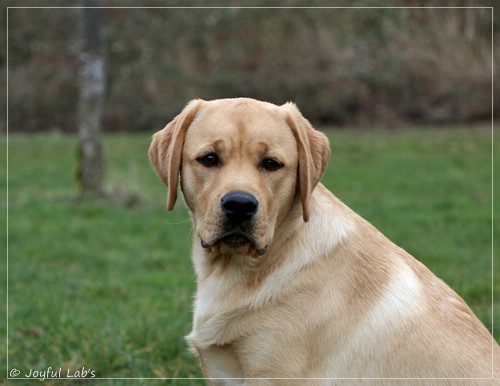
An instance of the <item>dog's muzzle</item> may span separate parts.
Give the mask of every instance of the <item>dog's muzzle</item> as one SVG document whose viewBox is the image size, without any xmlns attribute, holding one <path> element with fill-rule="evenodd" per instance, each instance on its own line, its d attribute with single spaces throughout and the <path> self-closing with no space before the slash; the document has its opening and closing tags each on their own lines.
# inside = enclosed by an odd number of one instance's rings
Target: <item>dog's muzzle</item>
<svg viewBox="0 0 500 386">
<path fill-rule="evenodd" d="M 233 249 L 237 249 L 246 245 L 251 244 L 255 245 L 253 233 L 253 226 L 252 222 L 259 209 L 259 203 L 257 199 L 253 194 L 243 191 L 235 190 L 229 192 L 222 197 L 220 203 L 221 212 L 224 217 L 224 226 L 216 242 L 221 242 Z M 265 254 L 267 247 L 256 250 L 259 256 Z M 200 245 L 204 248 L 210 248 L 209 244 L 202 240 Z"/>
</svg>

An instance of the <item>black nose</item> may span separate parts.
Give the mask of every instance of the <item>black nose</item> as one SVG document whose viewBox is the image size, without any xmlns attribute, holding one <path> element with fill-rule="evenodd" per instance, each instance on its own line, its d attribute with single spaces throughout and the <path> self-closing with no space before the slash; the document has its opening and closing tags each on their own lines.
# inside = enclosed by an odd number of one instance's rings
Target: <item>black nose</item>
<svg viewBox="0 0 500 386">
<path fill-rule="evenodd" d="M 226 215 L 230 222 L 239 223 L 249 220 L 257 213 L 258 207 L 258 202 L 255 196 L 247 192 L 241 191 L 231 191 L 222 197 L 221 204 L 222 212 Z"/>
</svg>

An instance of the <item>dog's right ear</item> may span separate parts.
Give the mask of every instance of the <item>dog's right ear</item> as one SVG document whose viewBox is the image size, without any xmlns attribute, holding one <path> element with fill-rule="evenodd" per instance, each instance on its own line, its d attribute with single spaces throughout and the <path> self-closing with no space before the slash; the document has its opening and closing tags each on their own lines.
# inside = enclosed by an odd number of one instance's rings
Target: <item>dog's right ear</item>
<svg viewBox="0 0 500 386">
<path fill-rule="evenodd" d="M 179 177 L 181 163 L 182 151 L 187 130 L 195 118 L 198 111 L 204 101 L 199 99 L 192 101 L 185 107 L 181 113 L 177 116 L 161 130 L 154 134 L 149 150 L 149 156 L 151 163 L 162 180 L 169 190 L 167 200 L 167 210 L 172 212 L 177 196 L 177 188 Z"/>
</svg>

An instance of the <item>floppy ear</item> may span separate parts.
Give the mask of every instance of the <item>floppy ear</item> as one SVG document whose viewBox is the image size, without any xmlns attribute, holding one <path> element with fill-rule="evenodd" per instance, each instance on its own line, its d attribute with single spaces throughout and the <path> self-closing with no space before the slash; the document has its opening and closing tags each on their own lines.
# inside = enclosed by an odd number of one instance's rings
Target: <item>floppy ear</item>
<svg viewBox="0 0 500 386">
<path fill-rule="evenodd" d="M 286 120 L 294 135 L 298 145 L 299 161 L 298 174 L 299 188 L 303 211 L 303 218 L 306 223 L 308 221 L 310 212 L 309 208 L 310 194 L 318 183 L 325 171 L 331 152 L 328 139 L 324 134 L 314 129 L 308 120 L 302 116 L 295 104 L 289 102 L 282 106 L 287 111 Z"/>
<path fill-rule="evenodd" d="M 167 200 L 167 210 L 172 212 L 177 196 L 177 186 L 179 177 L 181 162 L 182 151 L 187 130 L 193 121 L 203 101 L 199 99 L 190 102 L 178 116 L 177 116 L 161 130 L 153 135 L 152 142 L 149 148 L 149 156 L 151 163 L 162 180 L 169 190 Z"/>
</svg>

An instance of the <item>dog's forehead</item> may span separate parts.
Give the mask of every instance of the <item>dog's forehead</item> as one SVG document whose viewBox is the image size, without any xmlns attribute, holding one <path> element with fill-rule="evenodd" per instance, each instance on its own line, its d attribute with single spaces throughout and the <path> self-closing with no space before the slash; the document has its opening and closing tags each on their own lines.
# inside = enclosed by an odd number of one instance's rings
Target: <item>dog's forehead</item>
<svg viewBox="0 0 500 386">
<path fill-rule="evenodd" d="M 221 100 L 208 102 L 201 108 L 188 131 L 186 140 L 194 139 L 198 141 L 208 142 L 220 139 L 229 140 L 243 139 L 247 141 L 257 140 L 284 145 L 295 145 L 295 139 L 291 130 L 287 124 L 285 112 L 275 105 L 269 103 L 250 100 Z"/>
</svg>

